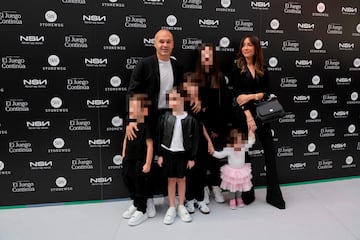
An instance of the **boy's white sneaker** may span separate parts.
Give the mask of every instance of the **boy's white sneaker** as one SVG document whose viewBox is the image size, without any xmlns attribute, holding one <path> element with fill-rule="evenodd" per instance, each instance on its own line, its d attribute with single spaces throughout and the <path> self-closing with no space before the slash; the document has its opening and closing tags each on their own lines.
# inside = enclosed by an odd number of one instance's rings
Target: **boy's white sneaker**
<svg viewBox="0 0 360 240">
<path fill-rule="evenodd" d="M 122 215 L 122 217 L 126 219 L 130 219 L 137 209 L 134 205 L 131 205 Z"/>
<path fill-rule="evenodd" d="M 169 209 L 167 211 L 163 221 L 165 223 L 163 224 L 169 225 L 173 223 L 174 223 L 176 216 L 176 211 L 175 207 L 169 207 Z"/>
<path fill-rule="evenodd" d="M 128 225 L 130 226 L 134 226 L 138 225 L 146 220 L 148 217 L 147 213 L 144 213 L 140 211 L 135 211 L 135 212 L 128 221 Z"/>
</svg>

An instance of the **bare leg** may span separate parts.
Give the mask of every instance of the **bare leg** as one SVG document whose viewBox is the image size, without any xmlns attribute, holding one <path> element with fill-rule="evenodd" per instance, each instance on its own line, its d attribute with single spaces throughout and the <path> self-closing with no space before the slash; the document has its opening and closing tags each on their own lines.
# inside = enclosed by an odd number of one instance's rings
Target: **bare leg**
<svg viewBox="0 0 360 240">
<path fill-rule="evenodd" d="M 175 203 L 176 187 L 176 178 L 168 178 L 168 195 L 170 207 L 175 207 Z"/>
<path fill-rule="evenodd" d="M 182 177 L 184 178 L 177 178 L 178 190 L 179 201 L 179 205 L 184 205 L 185 198 L 186 184 L 186 177 Z"/>
</svg>

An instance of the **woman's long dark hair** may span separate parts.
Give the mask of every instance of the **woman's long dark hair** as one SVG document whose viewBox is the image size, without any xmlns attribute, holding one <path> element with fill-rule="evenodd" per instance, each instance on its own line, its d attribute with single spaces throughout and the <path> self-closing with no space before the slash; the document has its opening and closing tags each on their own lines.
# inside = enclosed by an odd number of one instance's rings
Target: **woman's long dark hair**
<svg viewBox="0 0 360 240">
<path fill-rule="evenodd" d="M 236 64 L 242 73 L 247 71 L 246 70 L 246 66 L 247 66 L 246 60 L 242 53 L 242 49 L 244 45 L 244 41 L 247 39 L 251 40 L 250 41 L 253 45 L 255 49 L 255 53 L 253 61 L 253 63 L 255 67 L 255 71 L 258 75 L 263 76 L 264 74 L 264 60 L 263 51 L 260 45 L 260 41 L 258 37 L 254 35 L 248 35 L 241 39 L 239 50 L 237 56 Z"/>
</svg>

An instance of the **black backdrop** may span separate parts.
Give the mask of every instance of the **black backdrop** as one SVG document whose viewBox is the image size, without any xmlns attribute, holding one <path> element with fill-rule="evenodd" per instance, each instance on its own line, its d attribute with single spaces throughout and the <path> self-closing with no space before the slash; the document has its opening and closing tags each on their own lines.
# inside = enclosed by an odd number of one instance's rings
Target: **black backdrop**
<svg viewBox="0 0 360 240">
<path fill-rule="evenodd" d="M 359 166 L 359 118 L 360 62 L 359 47 L 360 33 L 359 0 L 352 0 L 315 2 L 302 0 L 294 2 L 279 0 L 275 1 L 187 0 L 61 0 L 29 2 L 18 0 L 0 2 L 0 52 L 1 56 L 0 83 L 0 205 L 10 205 L 119 198 L 128 196 L 120 177 L 121 167 L 121 148 L 124 131 L 124 98 L 131 72 L 140 58 L 154 53 L 153 42 L 154 33 L 161 28 L 167 28 L 173 32 L 175 40 L 174 56 L 188 69 L 192 68 L 194 50 L 200 42 L 211 42 L 215 44 L 223 71 L 227 74 L 237 51 L 240 40 L 245 34 L 256 34 L 261 38 L 271 79 L 272 88 L 290 113 L 273 126 L 281 183 L 288 183 L 360 175 Z M 254 180 L 256 185 L 264 185 L 266 172 L 261 146 L 256 145 L 250 153 L 254 160 Z"/>
</svg>

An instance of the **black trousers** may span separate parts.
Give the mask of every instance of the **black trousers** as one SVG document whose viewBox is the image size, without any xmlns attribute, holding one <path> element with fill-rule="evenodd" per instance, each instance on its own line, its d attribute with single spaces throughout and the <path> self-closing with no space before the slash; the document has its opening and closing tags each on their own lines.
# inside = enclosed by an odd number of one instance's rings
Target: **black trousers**
<svg viewBox="0 0 360 240">
<path fill-rule="evenodd" d="M 134 206 L 136 207 L 138 211 L 145 213 L 147 205 L 147 200 L 149 193 L 149 174 L 142 173 L 142 168 L 145 162 L 141 161 L 129 160 L 125 158 L 123 162 L 123 170 L 122 172 L 123 176 L 123 180 L 130 194 L 130 197 L 133 201 Z"/>
</svg>

